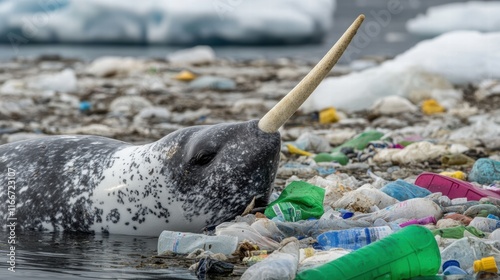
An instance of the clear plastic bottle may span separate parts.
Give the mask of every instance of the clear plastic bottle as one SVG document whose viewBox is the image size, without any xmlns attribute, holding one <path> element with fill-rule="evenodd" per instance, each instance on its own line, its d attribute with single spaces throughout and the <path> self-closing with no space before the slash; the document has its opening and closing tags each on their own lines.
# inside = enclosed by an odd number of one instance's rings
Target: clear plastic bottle
<svg viewBox="0 0 500 280">
<path fill-rule="evenodd" d="M 382 226 L 378 227 L 360 228 L 355 228 L 343 230 L 338 230 L 330 231 L 320 234 L 317 238 L 317 243 L 321 246 L 323 250 L 327 250 L 331 248 L 341 248 L 355 250 L 365 246 L 388 235 L 392 233 L 392 229 L 388 226 Z"/>
<path fill-rule="evenodd" d="M 202 234 L 168 231 L 163 231 L 159 237 L 157 250 L 159 255 L 160 255 L 166 252 L 172 252 L 182 254 L 187 254 L 199 248 L 216 253 L 222 253 L 226 255 L 232 254 L 236 250 L 238 243 L 238 237 L 234 236 L 221 235 L 217 236 L 210 236 Z"/>
<path fill-rule="evenodd" d="M 294 279 L 298 268 L 299 256 L 300 255 L 299 248 L 299 243 L 297 239 L 293 238 L 289 238 L 282 241 L 282 247 L 275 251 L 263 260 L 253 265 L 244 272 L 240 279 L 245 280 L 275 279 L 276 280 L 289 280 Z"/>
<path fill-rule="evenodd" d="M 492 232 L 498 228 L 500 228 L 500 220 L 493 219 L 481 217 L 475 217 L 470 223 L 469 225 L 474 227 L 482 231 L 487 232 Z"/>
</svg>

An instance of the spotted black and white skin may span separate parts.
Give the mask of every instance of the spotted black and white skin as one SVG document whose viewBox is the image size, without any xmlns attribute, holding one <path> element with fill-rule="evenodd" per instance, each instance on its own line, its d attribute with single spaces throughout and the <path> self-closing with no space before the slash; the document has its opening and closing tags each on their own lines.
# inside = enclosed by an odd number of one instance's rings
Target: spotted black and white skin
<svg viewBox="0 0 500 280">
<path fill-rule="evenodd" d="M 226 123 L 208 126 L 197 126 L 185 128 L 172 133 L 153 143 L 142 145 L 135 145 L 99 136 L 53 136 L 11 143 L 0 146 L 0 172 L 5 173 L 0 178 L 0 201 L 7 201 L 8 169 L 16 170 L 15 213 L 18 229 L 46 231 L 77 231 L 81 232 L 157 236 L 164 230 L 199 232 L 206 226 L 215 225 L 241 214 L 255 197 L 257 207 L 267 205 L 277 170 L 281 148 L 279 129 L 300 106 L 329 72 L 352 39 L 364 18 L 360 16 L 311 72 L 282 100 L 261 119 L 238 123 Z M 10 214 L 4 202 L 0 209 L 0 223 L 5 227 Z"/>
</svg>

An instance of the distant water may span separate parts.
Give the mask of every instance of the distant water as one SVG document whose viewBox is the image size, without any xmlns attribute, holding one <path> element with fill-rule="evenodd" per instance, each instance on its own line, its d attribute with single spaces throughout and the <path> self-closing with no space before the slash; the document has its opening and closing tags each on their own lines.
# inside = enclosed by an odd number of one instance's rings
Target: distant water
<svg viewBox="0 0 500 280">
<path fill-rule="evenodd" d="M 408 49 L 424 38 L 407 33 L 405 27 L 406 22 L 420 13 L 424 13 L 430 5 L 439 5 L 454 2 L 466 2 L 466 0 L 390 0 L 338 0 L 334 18 L 334 25 L 331 31 L 322 44 L 313 45 L 273 46 L 260 47 L 256 46 L 247 47 L 243 46 L 219 46 L 213 47 L 219 57 L 231 59 L 255 59 L 259 58 L 272 59 L 287 57 L 310 61 L 316 61 L 323 56 L 326 52 L 360 13 L 364 13 L 366 17 L 363 29 L 369 41 L 358 44 L 356 52 L 352 52 L 340 61 L 344 63 L 366 55 L 375 55 L 392 57 Z M 57 45 L 21 44 L 16 53 L 11 45 L 5 44 L 0 46 L 0 60 L 5 61 L 17 56 L 26 57 L 34 57 L 44 54 L 56 54 L 66 57 L 77 58 L 85 60 L 91 60 L 97 57 L 108 55 L 159 58 L 164 58 L 167 53 L 180 49 L 182 47 L 126 45 Z M 377 21 L 374 14 L 384 14 L 383 10 L 388 11 L 387 2 L 400 3 L 398 7 L 399 13 L 391 15 L 390 21 Z"/>
</svg>

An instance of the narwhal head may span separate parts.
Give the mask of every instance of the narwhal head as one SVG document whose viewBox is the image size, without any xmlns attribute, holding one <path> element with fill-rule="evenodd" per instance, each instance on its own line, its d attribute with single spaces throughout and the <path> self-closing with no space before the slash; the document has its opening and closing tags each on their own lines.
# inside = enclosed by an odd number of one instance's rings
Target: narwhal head
<svg viewBox="0 0 500 280">
<path fill-rule="evenodd" d="M 270 196 L 278 165 L 281 145 L 278 129 L 289 119 L 331 70 L 349 44 L 365 17 L 361 14 L 333 47 L 302 81 L 260 120 L 236 123 L 228 123 L 206 126 L 195 126 L 179 130 L 168 135 L 157 142 L 157 147 L 163 155 L 164 166 L 161 173 L 165 177 L 168 188 L 167 201 L 161 202 L 178 208 L 170 210 L 171 215 L 182 215 L 187 227 L 175 230 L 201 230 L 204 226 L 217 224 L 241 214 L 254 197 L 256 201 L 256 207 L 266 205 Z"/>
</svg>

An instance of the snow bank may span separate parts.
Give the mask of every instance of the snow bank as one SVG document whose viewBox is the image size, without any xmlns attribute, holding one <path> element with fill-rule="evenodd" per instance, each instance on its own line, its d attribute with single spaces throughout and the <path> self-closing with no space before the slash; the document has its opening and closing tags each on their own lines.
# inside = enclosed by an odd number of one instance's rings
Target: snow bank
<svg viewBox="0 0 500 280">
<path fill-rule="evenodd" d="M 385 62 L 378 67 L 338 77 L 326 78 L 301 108 L 306 112 L 319 110 L 332 106 L 353 110 L 368 108 L 378 98 L 391 95 L 407 96 L 413 91 L 439 88 L 444 83 L 439 81 L 439 75 L 455 84 L 477 83 L 487 78 L 500 78 L 500 33 L 482 33 L 471 31 L 458 31 L 444 34 L 431 40 L 422 41 L 411 49 L 392 60 Z"/>
<path fill-rule="evenodd" d="M 134 43 L 189 44 L 272 44 L 281 43 L 286 44 L 321 41 L 332 23 L 336 0 L 317 0 L 313 1 L 291 0 L 215 0 L 211 1 L 199 0 L 166 1 L 158 0 L 127 1 L 113 0 L 91 0 L 81 1 L 61 0 L 45 1 L 29 0 L 25 1 L 5 0 L 0 2 L 0 40 L 20 44 L 30 42 L 51 42 Z"/>
<path fill-rule="evenodd" d="M 419 15 L 415 18 L 408 21 L 406 27 L 409 32 L 422 35 L 437 35 L 451 31 L 464 30 L 470 30 L 486 32 L 491 32 L 500 31 L 500 2 L 494 2 L 473 1 L 464 3 L 453 3 L 432 7 L 430 7 L 425 15 Z"/>
</svg>

